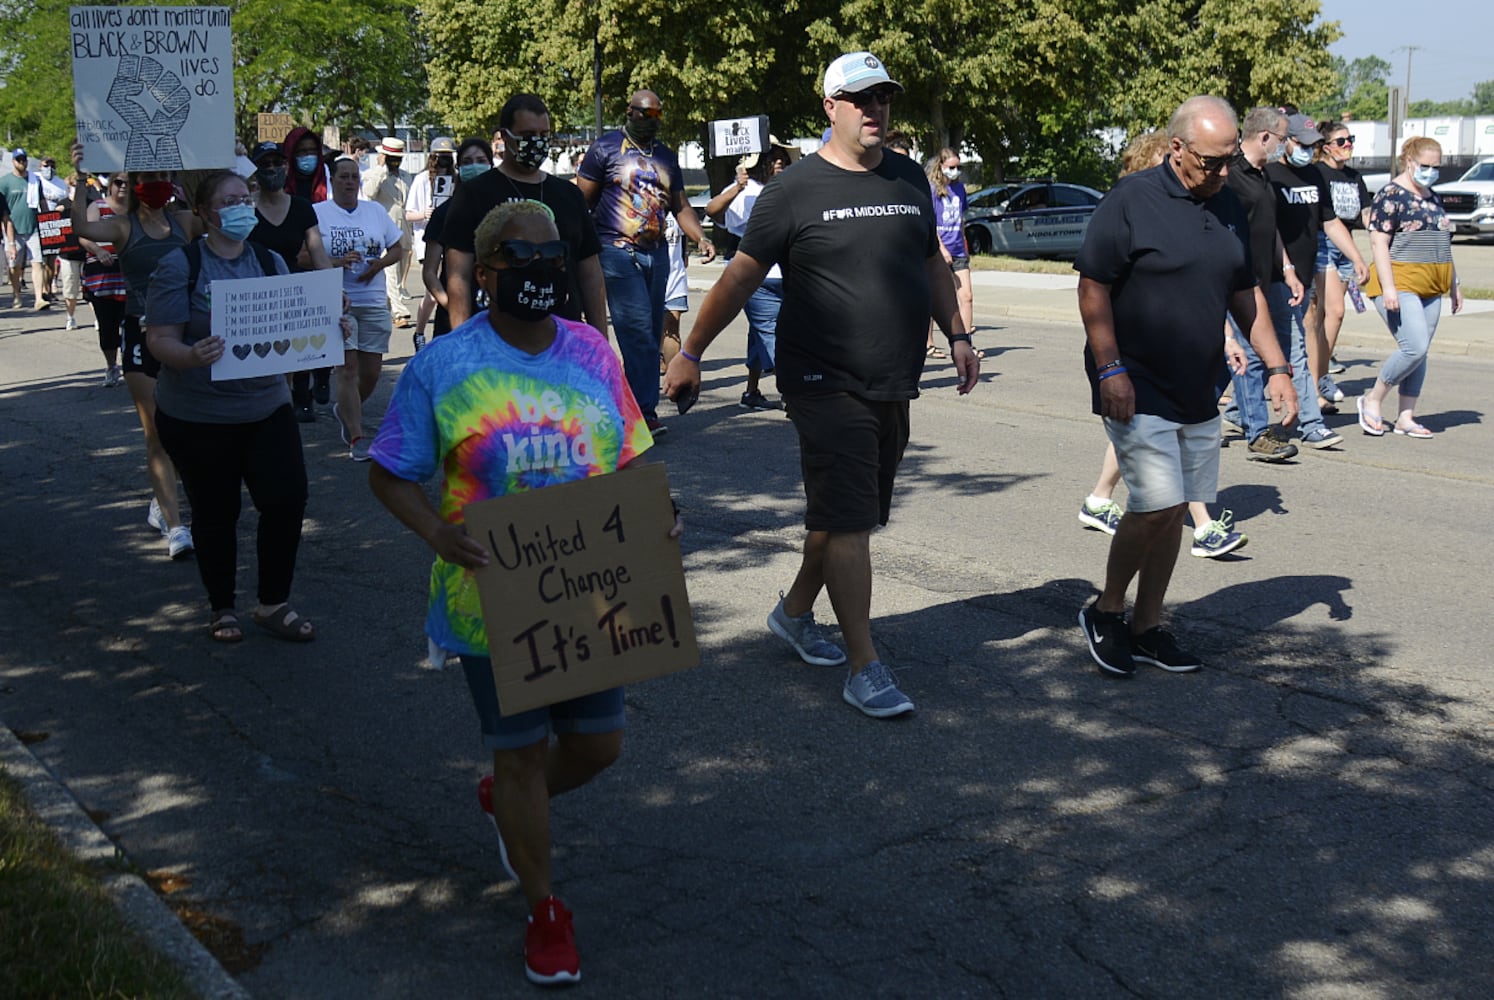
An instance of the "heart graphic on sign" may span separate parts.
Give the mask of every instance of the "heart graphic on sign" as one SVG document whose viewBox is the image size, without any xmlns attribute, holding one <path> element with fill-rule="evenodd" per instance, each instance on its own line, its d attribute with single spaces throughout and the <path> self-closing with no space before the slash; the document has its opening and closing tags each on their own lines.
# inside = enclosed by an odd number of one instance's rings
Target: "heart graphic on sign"
<svg viewBox="0 0 1494 1000">
<path fill-rule="evenodd" d="M 255 354 L 262 358 L 266 357 L 270 351 L 272 346 L 269 342 L 264 342 L 253 345 L 253 350 Z"/>
<path fill-rule="evenodd" d="M 252 346 L 245 344 L 233 345 L 232 352 L 239 360 L 245 360 L 252 353 Z"/>
<path fill-rule="evenodd" d="M 315 349 L 319 350 L 322 349 L 326 341 L 326 335 L 322 334 L 316 334 L 309 338 L 311 346 Z"/>
<path fill-rule="evenodd" d="M 291 347 L 291 340 L 278 340 L 273 343 L 273 348 L 276 353 L 283 356 Z"/>
<path fill-rule="evenodd" d="M 308 339 L 305 337 L 296 337 L 291 340 L 291 345 L 294 350 L 298 352 L 304 351 L 308 343 Z"/>
</svg>

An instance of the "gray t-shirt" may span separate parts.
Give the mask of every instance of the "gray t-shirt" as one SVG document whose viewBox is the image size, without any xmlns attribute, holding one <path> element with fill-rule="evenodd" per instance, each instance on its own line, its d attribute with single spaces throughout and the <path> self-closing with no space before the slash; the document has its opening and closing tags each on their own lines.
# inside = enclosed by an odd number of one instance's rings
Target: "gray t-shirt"
<svg viewBox="0 0 1494 1000">
<path fill-rule="evenodd" d="M 179 420 L 206 423 L 249 423 L 265 419 L 278 408 L 291 402 L 285 376 L 276 375 L 234 380 L 212 381 L 210 366 L 179 370 L 162 364 L 156 387 L 156 405 L 170 416 Z M 186 324 L 182 340 L 189 346 L 211 335 L 211 282 L 215 280 L 264 277 L 257 256 L 247 244 L 237 259 L 227 260 L 214 254 L 205 241 L 199 241 L 202 267 L 189 300 L 187 285 L 189 265 L 184 248 L 174 250 L 161 259 L 150 283 L 146 311 L 151 325 Z M 282 258 L 272 252 L 278 275 L 289 273 Z"/>
</svg>

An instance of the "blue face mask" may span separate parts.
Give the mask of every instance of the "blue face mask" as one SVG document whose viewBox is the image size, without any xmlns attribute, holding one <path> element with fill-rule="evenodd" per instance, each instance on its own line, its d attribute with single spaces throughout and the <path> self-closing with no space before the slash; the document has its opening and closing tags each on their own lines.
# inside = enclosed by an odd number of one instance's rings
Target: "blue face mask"
<svg viewBox="0 0 1494 1000">
<path fill-rule="evenodd" d="M 320 162 L 320 156 L 314 155 L 296 156 L 295 163 L 297 171 L 304 175 L 309 175 L 314 171 Z"/>
<path fill-rule="evenodd" d="M 259 222 L 255 208 L 249 205 L 229 205 L 218 210 L 219 221 L 218 227 L 227 238 L 234 240 L 245 240 Z"/>
<path fill-rule="evenodd" d="M 1430 187 L 1436 183 L 1440 176 L 1440 172 L 1437 167 L 1427 166 L 1419 166 L 1414 169 L 1412 176 L 1416 183 L 1424 187 Z"/>
<path fill-rule="evenodd" d="M 484 173 L 492 169 L 491 164 L 487 163 L 467 163 L 461 165 L 458 169 L 460 179 L 464 182 L 470 182 Z"/>
<path fill-rule="evenodd" d="M 1310 147 L 1299 144 L 1287 155 L 1287 162 L 1294 166 L 1301 167 L 1310 164 L 1312 160 L 1312 152 Z"/>
</svg>

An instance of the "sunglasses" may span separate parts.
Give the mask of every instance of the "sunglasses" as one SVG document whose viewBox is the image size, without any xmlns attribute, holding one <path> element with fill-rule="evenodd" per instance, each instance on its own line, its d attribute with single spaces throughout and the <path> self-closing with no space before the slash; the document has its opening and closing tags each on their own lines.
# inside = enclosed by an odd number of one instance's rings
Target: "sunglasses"
<svg viewBox="0 0 1494 1000">
<path fill-rule="evenodd" d="M 126 188 L 130 185 L 126 178 L 116 178 L 109 181 L 110 186 L 116 186 Z"/>
<path fill-rule="evenodd" d="M 1187 140 L 1180 140 L 1197 161 L 1201 169 L 1210 174 L 1217 173 L 1229 164 L 1239 152 L 1238 144 L 1235 150 L 1228 154 L 1212 156 L 1205 156 L 1192 149 Z"/>
<path fill-rule="evenodd" d="M 833 99 L 851 103 L 859 109 L 864 109 L 874 103 L 885 106 L 892 104 L 896 94 L 895 88 L 889 87 L 878 87 L 854 93 L 840 93 L 835 95 Z"/>
<path fill-rule="evenodd" d="M 628 109 L 629 113 L 641 117 L 646 117 L 656 119 L 661 119 L 663 115 L 662 107 L 646 107 L 634 105 L 630 105 Z"/>
<path fill-rule="evenodd" d="M 1355 141 L 1354 136 L 1343 136 L 1328 140 L 1328 144 L 1340 147 L 1350 147 L 1354 145 Z"/>
<path fill-rule="evenodd" d="M 498 256 L 509 268 L 524 268 L 538 262 L 564 265 L 568 256 L 568 245 L 560 240 L 556 240 L 539 243 L 518 239 L 502 240 L 498 245 Z"/>
</svg>

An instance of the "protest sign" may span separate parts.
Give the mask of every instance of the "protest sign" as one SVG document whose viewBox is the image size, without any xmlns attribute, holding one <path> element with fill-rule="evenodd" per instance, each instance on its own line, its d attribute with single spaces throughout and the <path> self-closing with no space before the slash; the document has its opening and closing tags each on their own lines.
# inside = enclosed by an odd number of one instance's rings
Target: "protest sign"
<svg viewBox="0 0 1494 1000">
<path fill-rule="evenodd" d="M 212 304 L 211 333 L 226 340 L 224 354 L 211 367 L 212 381 L 246 378 L 341 365 L 343 361 L 343 342 L 340 326 L 342 280 L 339 268 L 274 277 L 213 280 L 208 287 Z"/>
<path fill-rule="evenodd" d="M 769 120 L 767 116 L 712 121 L 708 123 L 708 152 L 710 157 L 741 156 L 762 152 L 767 146 L 769 139 Z"/>
<path fill-rule="evenodd" d="M 268 142 L 281 143 L 296 126 L 295 118 L 290 114 L 260 113 L 257 116 L 257 142 Z"/>
<path fill-rule="evenodd" d="M 699 656 L 677 540 L 667 537 L 674 520 L 664 465 L 650 463 L 611 474 L 470 504 L 463 510 L 467 533 L 489 547 L 490 564 L 475 572 L 500 706 L 504 716 L 699 665 Z"/>
<path fill-rule="evenodd" d="M 70 7 L 70 35 L 77 135 L 84 146 L 84 163 L 91 172 L 210 169 L 230 167 L 235 159 L 233 56 L 229 7 Z"/>
<path fill-rule="evenodd" d="M 81 250 L 73 234 L 69 218 L 59 211 L 37 213 L 38 234 L 44 257 L 53 258 L 64 252 Z"/>
</svg>

